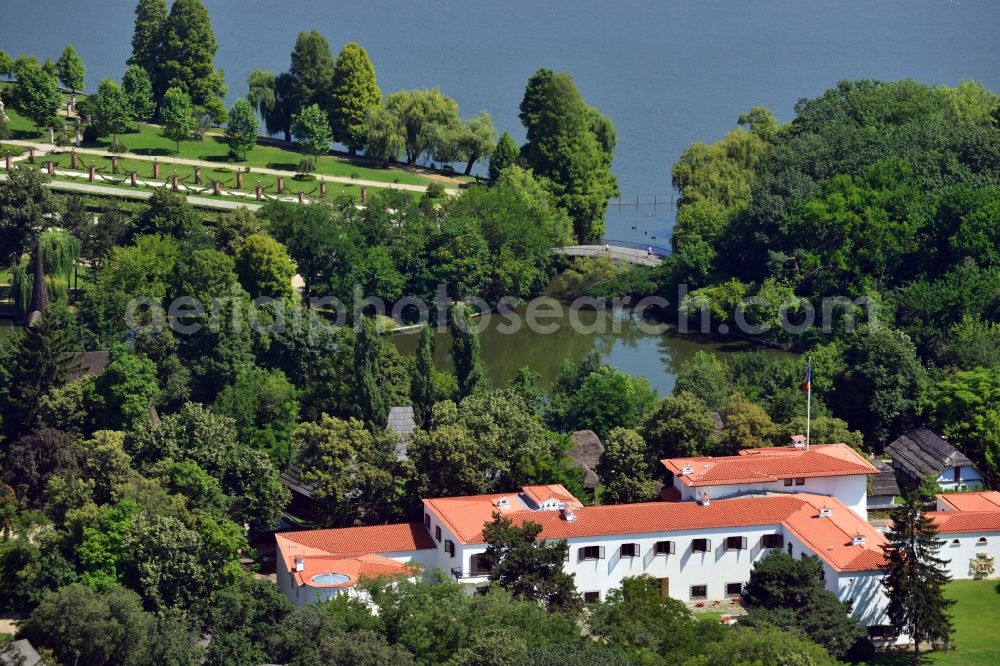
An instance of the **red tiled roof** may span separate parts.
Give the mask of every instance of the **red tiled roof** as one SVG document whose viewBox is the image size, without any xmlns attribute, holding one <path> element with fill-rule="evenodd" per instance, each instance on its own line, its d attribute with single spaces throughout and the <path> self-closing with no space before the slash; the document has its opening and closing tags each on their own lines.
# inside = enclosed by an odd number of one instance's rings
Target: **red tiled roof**
<svg viewBox="0 0 1000 666">
<path fill-rule="evenodd" d="M 863 457 L 844 444 L 814 445 L 808 450 L 790 447 L 743 450 L 736 456 L 681 458 L 665 459 L 660 462 L 685 484 L 690 487 L 755 483 L 767 483 L 789 478 L 841 476 L 877 473 L 877 469 Z M 692 467 L 692 473 L 684 475 L 680 472 L 686 467 Z"/>
<path fill-rule="evenodd" d="M 552 499 L 580 506 L 583 505 L 561 484 L 550 484 L 546 485 L 524 486 L 521 491 L 530 498 L 536 505 L 540 505 L 545 502 Z"/>
<path fill-rule="evenodd" d="M 279 555 L 284 561 L 287 569 L 292 573 L 297 584 L 320 588 L 341 588 L 352 587 L 362 578 L 396 577 L 410 575 L 411 569 L 404 564 L 378 554 L 366 554 L 351 556 L 336 556 L 321 550 L 302 545 L 288 538 L 287 536 L 306 533 L 286 533 L 275 537 Z M 328 583 L 314 578 L 324 574 L 339 574 L 347 579 L 338 582 Z M 302 558 L 303 571 L 295 571 L 295 558 Z"/>
<path fill-rule="evenodd" d="M 425 500 L 459 540 L 466 544 L 484 544 L 482 529 L 495 512 L 502 513 L 518 524 L 530 521 L 542 526 L 539 538 L 550 539 L 593 537 L 720 528 L 734 528 L 782 524 L 838 571 L 870 570 L 885 565 L 880 548 L 885 539 L 865 521 L 835 498 L 802 493 L 779 495 L 711 501 L 707 507 L 695 502 L 658 502 L 584 507 L 574 510 L 576 520 L 568 521 L 557 511 L 540 511 L 517 507 L 512 501 L 512 509 L 500 510 L 495 506 L 497 495 Z M 865 537 L 865 546 L 851 546 L 852 537 L 859 534 Z M 824 507 L 831 508 L 831 517 L 818 518 L 819 510 Z"/>
<path fill-rule="evenodd" d="M 1000 492 L 994 491 L 983 491 L 979 492 L 955 493 L 941 494 L 937 495 L 937 499 L 951 507 L 951 510 L 960 512 L 965 511 L 1000 511 Z"/>
<path fill-rule="evenodd" d="M 987 532 L 1000 531 L 1000 510 L 993 511 L 969 511 L 947 512 L 928 512 L 924 514 L 935 522 L 940 534 L 946 534 L 966 532 Z"/>
<path fill-rule="evenodd" d="M 400 524 L 365 526 L 279 533 L 276 536 L 328 554 L 341 555 L 351 555 L 408 551 L 432 549 L 436 546 L 421 523 L 402 523 Z"/>
</svg>

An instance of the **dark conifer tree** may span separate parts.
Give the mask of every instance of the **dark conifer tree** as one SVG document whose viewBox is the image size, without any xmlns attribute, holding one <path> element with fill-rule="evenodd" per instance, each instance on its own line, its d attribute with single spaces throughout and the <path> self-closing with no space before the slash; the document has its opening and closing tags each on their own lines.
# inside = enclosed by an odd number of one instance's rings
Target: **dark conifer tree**
<svg viewBox="0 0 1000 666">
<path fill-rule="evenodd" d="M 425 324 L 421 330 L 417 350 L 411 385 L 411 397 L 417 422 L 425 429 L 430 428 L 431 413 L 434 401 L 433 368 L 434 333 L 430 326 Z"/>
<path fill-rule="evenodd" d="M 480 345 L 478 332 L 470 321 L 468 314 L 464 306 L 459 306 L 452 309 L 452 355 L 459 386 L 459 393 L 463 398 L 486 388 L 488 381 L 485 375 L 480 356 Z"/>
<path fill-rule="evenodd" d="M 388 404 L 380 375 L 379 362 L 383 355 L 382 348 L 383 342 L 374 320 L 368 317 L 362 317 L 357 327 L 357 336 L 355 342 L 354 370 L 357 383 L 358 405 L 364 422 L 370 431 L 379 432 L 385 429 L 390 406 Z"/>
</svg>

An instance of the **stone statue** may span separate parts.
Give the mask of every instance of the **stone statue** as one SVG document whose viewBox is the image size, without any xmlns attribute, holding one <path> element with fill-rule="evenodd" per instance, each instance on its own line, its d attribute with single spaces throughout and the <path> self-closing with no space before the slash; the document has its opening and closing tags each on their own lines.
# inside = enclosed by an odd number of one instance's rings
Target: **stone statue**
<svg viewBox="0 0 1000 666">
<path fill-rule="evenodd" d="M 5 107 L 2 99 L 2 95 L 0 95 L 0 124 L 6 124 L 9 120 L 5 113 Z"/>
</svg>

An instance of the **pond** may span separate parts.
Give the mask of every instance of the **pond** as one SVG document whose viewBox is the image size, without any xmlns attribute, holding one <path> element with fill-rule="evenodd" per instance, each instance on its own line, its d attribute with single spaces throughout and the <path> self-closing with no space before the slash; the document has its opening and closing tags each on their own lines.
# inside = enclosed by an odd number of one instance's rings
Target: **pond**
<svg viewBox="0 0 1000 666">
<path fill-rule="evenodd" d="M 627 373 L 647 378 L 661 396 L 672 390 L 680 364 L 699 351 L 725 355 L 741 351 L 764 350 L 767 354 L 779 357 L 787 353 L 735 339 L 699 334 L 680 334 L 675 331 L 657 332 L 655 322 L 641 320 L 628 310 L 610 311 L 580 310 L 576 316 L 581 326 L 571 326 L 565 308 L 562 316 L 545 322 L 559 324 L 555 332 L 543 333 L 525 326 L 512 333 L 506 332 L 510 320 L 493 315 L 480 333 L 481 355 L 490 379 L 496 387 L 512 379 L 520 368 L 527 366 L 542 375 L 542 387 L 548 390 L 566 360 L 578 362 L 591 352 L 597 352 L 604 362 Z M 452 370 L 450 331 L 439 331 L 435 338 L 435 364 L 441 370 Z M 402 354 L 411 355 L 415 353 L 419 335 L 415 332 L 394 334 L 391 339 Z M 522 307 L 512 310 L 524 322 L 526 308 Z"/>
</svg>

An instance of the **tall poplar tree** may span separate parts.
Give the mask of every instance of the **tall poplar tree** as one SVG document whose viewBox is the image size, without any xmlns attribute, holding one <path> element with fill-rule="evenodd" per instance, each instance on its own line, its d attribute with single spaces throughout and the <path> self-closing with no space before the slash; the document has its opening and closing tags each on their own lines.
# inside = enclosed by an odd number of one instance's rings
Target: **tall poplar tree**
<svg viewBox="0 0 1000 666">
<path fill-rule="evenodd" d="M 83 89 L 85 76 L 85 66 L 72 44 L 67 44 L 56 64 L 58 77 L 63 86 L 70 89 L 74 93 Z"/>
<path fill-rule="evenodd" d="M 452 354 L 459 386 L 460 395 L 464 398 L 487 388 L 487 381 L 480 356 L 480 344 L 478 332 L 469 319 L 468 312 L 464 306 L 457 306 L 451 309 L 452 317 Z"/>
<path fill-rule="evenodd" d="M 488 174 L 491 181 L 495 183 L 499 180 L 501 172 L 505 169 L 516 164 L 519 153 L 519 149 L 511 136 L 508 132 L 504 132 L 500 138 L 491 156 L 489 166 Z"/>
<path fill-rule="evenodd" d="M 299 109 L 315 104 L 319 105 L 323 109 L 327 108 L 328 91 L 332 83 L 335 64 L 328 42 L 319 32 L 313 30 L 307 33 L 303 32 L 299 33 L 292 53 L 289 73 L 294 81 L 294 94 L 296 105 L 293 115 L 298 113 Z"/>
<path fill-rule="evenodd" d="M 379 360 L 383 356 L 382 349 L 383 342 L 374 319 L 362 316 L 358 323 L 355 344 L 354 370 L 357 384 L 358 404 L 366 427 L 372 432 L 379 432 L 385 429 L 390 407 L 387 400 L 380 376 Z"/>
<path fill-rule="evenodd" d="M 430 428 L 432 407 L 434 403 L 433 368 L 434 333 L 430 325 L 426 324 L 421 328 L 411 383 L 411 397 L 417 422 L 425 429 Z"/>
<path fill-rule="evenodd" d="M 527 130 L 527 142 L 520 152 L 536 175 L 544 177 L 557 202 L 572 218 L 576 235 L 580 240 L 597 239 L 604 233 L 603 219 L 609 197 L 619 194 L 617 180 L 610 170 L 616 139 L 612 121 L 585 103 L 569 74 L 541 69 L 529 80 L 520 109 L 520 118 Z"/>
<path fill-rule="evenodd" d="M 128 65 L 136 65 L 143 68 L 149 76 L 153 87 L 155 101 L 157 105 L 169 86 L 161 73 L 161 64 L 163 53 L 163 43 L 168 15 L 166 0 L 139 0 L 135 9 L 135 21 L 132 42 L 132 55 L 128 61 Z"/>
<path fill-rule="evenodd" d="M 332 86 L 330 90 L 328 111 L 334 140 L 346 146 L 352 155 L 365 145 L 366 124 L 369 113 L 380 106 L 381 100 L 381 92 L 377 84 L 374 67 L 365 49 L 352 41 L 345 45 L 335 61 L 332 78 Z"/>
<path fill-rule="evenodd" d="M 176 87 L 188 94 L 194 106 L 200 111 L 206 113 L 217 123 L 225 120 L 227 112 L 221 98 L 226 92 L 223 80 L 223 72 L 214 68 L 214 57 L 218 48 L 208 12 L 201 0 L 174 0 L 167 19 L 162 48 L 162 70 L 166 83 L 171 87 Z"/>
<path fill-rule="evenodd" d="M 952 621 L 948 610 L 955 602 L 944 597 L 943 588 L 950 579 L 946 567 L 946 561 L 937 556 L 944 542 L 937 538 L 937 526 L 924 514 L 924 505 L 935 499 L 926 482 L 907 494 L 903 503 L 891 512 L 891 529 L 886 535 L 888 542 L 883 548 L 890 569 L 882 582 L 889 600 L 887 611 L 889 622 L 896 635 L 907 634 L 913 642 L 916 659 L 920 660 L 920 646 L 922 642 L 948 641 L 953 630 Z"/>
</svg>

